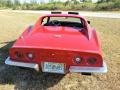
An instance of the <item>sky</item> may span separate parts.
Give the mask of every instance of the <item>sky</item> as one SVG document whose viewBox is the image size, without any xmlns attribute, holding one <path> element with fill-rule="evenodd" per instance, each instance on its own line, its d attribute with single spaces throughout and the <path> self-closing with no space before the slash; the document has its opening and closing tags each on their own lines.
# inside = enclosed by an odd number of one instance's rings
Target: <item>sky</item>
<svg viewBox="0 0 120 90">
<path fill-rule="evenodd" d="M 50 0 L 37 0 L 35 1 L 42 2 L 48 2 Z M 30 0 L 20 0 L 20 2 L 23 2 L 21 3 L 26 2 L 30 2 Z M 67 1 L 65 0 L 55 0 L 58 1 Z M 97 0 L 91 0 L 94 2 L 99 1 Z"/>
</svg>

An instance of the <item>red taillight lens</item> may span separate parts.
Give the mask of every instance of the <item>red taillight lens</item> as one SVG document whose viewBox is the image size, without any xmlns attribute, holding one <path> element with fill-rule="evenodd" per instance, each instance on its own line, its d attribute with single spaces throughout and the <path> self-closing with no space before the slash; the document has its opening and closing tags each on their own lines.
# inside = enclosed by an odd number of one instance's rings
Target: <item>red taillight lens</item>
<svg viewBox="0 0 120 90">
<path fill-rule="evenodd" d="M 96 58 L 95 58 L 91 57 L 93 58 L 88 58 L 87 61 L 87 63 L 91 65 L 96 64 L 96 60 L 97 62 Z"/>
<path fill-rule="evenodd" d="M 27 53 L 27 57 L 30 59 L 33 59 L 34 57 L 33 53 Z"/>
<path fill-rule="evenodd" d="M 79 64 L 82 60 L 82 58 L 80 57 L 74 57 L 74 59 L 73 59 L 76 64 Z"/>
<path fill-rule="evenodd" d="M 22 53 L 17 51 L 16 53 L 15 51 L 15 57 L 18 58 L 22 58 L 23 56 L 23 54 Z"/>
</svg>

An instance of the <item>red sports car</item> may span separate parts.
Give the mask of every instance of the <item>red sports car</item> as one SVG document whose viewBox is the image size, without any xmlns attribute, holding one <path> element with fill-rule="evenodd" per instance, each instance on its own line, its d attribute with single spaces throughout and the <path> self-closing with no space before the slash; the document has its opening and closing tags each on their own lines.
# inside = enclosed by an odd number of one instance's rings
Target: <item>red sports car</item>
<svg viewBox="0 0 120 90">
<path fill-rule="evenodd" d="M 42 70 L 42 72 L 56 73 L 63 74 L 71 72 L 88 73 L 103 73 L 107 72 L 107 68 L 106 64 L 103 60 L 100 42 L 98 37 L 94 28 L 90 27 L 89 23 L 91 21 L 87 21 L 84 17 L 80 16 L 77 12 L 68 12 L 67 14 L 63 14 L 60 12 L 52 12 L 51 14 L 45 15 L 39 18 L 39 19 L 34 26 L 29 26 L 16 41 L 9 51 L 9 56 L 6 60 L 5 63 L 9 65 L 15 66 L 32 68 L 38 71 L 38 70 Z"/>
</svg>

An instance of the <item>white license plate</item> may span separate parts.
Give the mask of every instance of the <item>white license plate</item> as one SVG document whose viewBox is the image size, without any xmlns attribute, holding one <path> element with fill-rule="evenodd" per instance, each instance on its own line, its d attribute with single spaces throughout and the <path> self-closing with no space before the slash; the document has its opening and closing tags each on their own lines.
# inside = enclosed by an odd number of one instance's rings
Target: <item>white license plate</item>
<svg viewBox="0 0 120 90">
<path fill-rule="evenodd" d="M 62 63 L 58 63 L 48 62 L 44 62 L 43 65 L 43 72 L 47 72 L 56 73 L 64 73 L 64 64 Z"/>
</svg>

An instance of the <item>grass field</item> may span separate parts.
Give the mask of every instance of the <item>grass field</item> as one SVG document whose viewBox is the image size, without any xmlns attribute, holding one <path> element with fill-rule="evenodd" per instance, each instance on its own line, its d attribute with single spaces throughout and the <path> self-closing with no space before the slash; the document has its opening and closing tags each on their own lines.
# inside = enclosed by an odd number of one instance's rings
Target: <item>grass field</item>
<svg viewBox="0 0 120 90">
<path fill-rule="evenodd" d="M 75 73 L 71 74 L 64 75 L 50 74 L 42 73 L 40 72 L 38 73 L 33 70 L 29 69 L 21 69 L 17 67 L 13 67 L 5 65 L 4 62 L 5 59 L 8 55 L 8 49 L 12 44 L 17 37 L 24 31 L 25 27 L 31 24 L 35 23 L 36 19 L 41 15 L 37 14 L 30 14 L 16 13 L 4 12 L 0 12 L 0 90 L 47 90 L 45 89 L 52 90 L 120 90 L 120 42 L 120 19 L 116 19 L 96 18 L 87 18 L 91 21 L 91 25 L 95 27 L 97 30 L 101 39 L 102 43 L 103 54 L 106 61 L 108 65 L 108 73 L 104 74 L 94 74 L 91 76 L 83 76 L 80 74 Z"/>
</svg>

